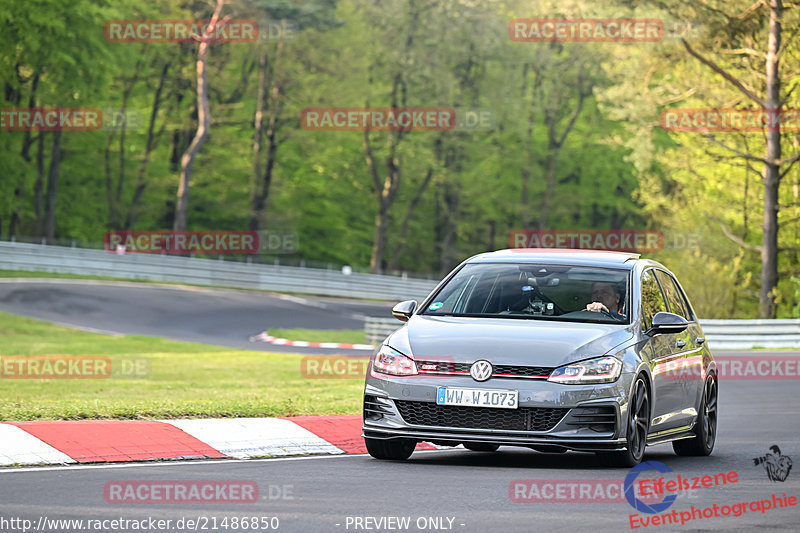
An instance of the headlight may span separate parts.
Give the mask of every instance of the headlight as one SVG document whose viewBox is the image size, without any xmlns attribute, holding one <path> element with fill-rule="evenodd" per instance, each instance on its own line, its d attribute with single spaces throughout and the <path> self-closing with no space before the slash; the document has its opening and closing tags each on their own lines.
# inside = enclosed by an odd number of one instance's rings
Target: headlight
<svg viewBox="0 0 800 533">
<path fill-rule="evenodd" d="M 559 383 L 572 384 L 611 383 L 617 380 L 620 376 L 622 365 L 621 361 L 612 356 L 606 356 L 598 358 L 592 359 L 575 363 L 555 369 L 547 380 Z"/>
<path fill-rule="evenodd" d="M 387 345 L 383 345 L 380 349 L 373 362 L 373 368 L 376 372 L 394 375 L 403 376 L 418 375 L 416 364 L 412 359 Z"/>
</svg>

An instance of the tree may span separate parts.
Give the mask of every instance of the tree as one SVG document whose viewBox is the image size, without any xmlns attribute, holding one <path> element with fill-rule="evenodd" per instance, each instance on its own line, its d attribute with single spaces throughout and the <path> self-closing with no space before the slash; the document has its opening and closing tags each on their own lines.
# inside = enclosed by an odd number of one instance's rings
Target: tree
<svg viewBox="0 0 800 533">
<path fill-rule="evenodd" d="M 301 6 L 289 4 L 282 0 L 260 0 L 254 3 L 256 10 L 267 13 L 266 23 L 275 25 L 283 31 L 290 31 L 292 35 L 280 35 L 274 44 L 267 39 L 258 39 L 258 72 L 253 127 L 253 171 L 250 195 L 249 230 L 262 230 L 266 223 L 266 211 L 276 163 L 278 149 L 288 137 L 279 135 L 279 130 L 291 121 L 283 116 L 286 97 L 286 85 L 291 83 L 292 70 L 285 68 L 287 40 L 295 38 L 297 32 L 307 29 L 323 31 L 342 25 L 333 15 L 338 0 L 317 0 L 305 3 Z M 274 27 L 266 26 L 271 32 Z"/>
<path fill-rule="evenodd" d="M 759 250 L 761 255 L 761 286 L 759 297 L 761 318 L 774 318 L 776 310 L 775 303 L 778 275 L 778 232 L 779 192 L 781 179 L 800 158 L 800 151 L 782 160 L 782 139 L 780 122 L 773 127 L 768 127 L 766 133 L 766 156 L 760 156 L 740 151 L 717 141 L 713 135 L 708 135 L 711 140 L 737 156 L 763 165 L 763 225 L 762 244 Z M 774 115 L 782 110 L 787 101 L 781 94 L 780 56 L 784 53 L 781 45 L 782 35 L 782 19 L 784 9 L 782 0 L 760 0 L 737 17 L 745 19 L 758 16 L 758 11 L 763 8 L 768 10 L 767 53 L 763 54 L 751 49 L 739 51 L 744 56 L 762 56 L 765 61 L 764 83 L 765 97 L 750 89 L 750 80 L 744 80 L 732 74 L 709 58 L 695 50 L 686 40 L 681 40 L 686 51 L 767 113 Z M 788 167 L 783 173 L 782 167 Z"/>
<path fill-rule="evenodd" d="M 198 123 L 195 136 L 181 158 L 181 168 L 175 213 L 174 230 L 182 232 L 186 228 L 189 199 L 190 183 L 193 165 L 197 154 L 206 140 L 210 124 L 210 115 L 208 97 L 206 63 L 210 38 L 219 23 L 219 19 L 225 0 L 217 0 L 216 6 L 207 29 L 198 46 L 196 67 L 197 71 L 197 105 Z M 225 24 L 225 20 L 220 23 Z"/>
</svg>

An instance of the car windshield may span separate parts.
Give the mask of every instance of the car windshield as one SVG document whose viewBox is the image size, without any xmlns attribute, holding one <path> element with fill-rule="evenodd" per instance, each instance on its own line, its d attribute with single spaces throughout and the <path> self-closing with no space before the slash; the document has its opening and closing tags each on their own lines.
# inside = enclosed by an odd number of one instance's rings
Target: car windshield
<svg viewBox="0 0 800 533">
<path fill-rule="evenodd" d="M 629 272 L 625 270 L 582 266 L 529 264 L 467 264 L 441 288 L 422 313 L 426 315 L 557 320 L 599 323 L 628 323 L 628 288 Z"/>
</svg>

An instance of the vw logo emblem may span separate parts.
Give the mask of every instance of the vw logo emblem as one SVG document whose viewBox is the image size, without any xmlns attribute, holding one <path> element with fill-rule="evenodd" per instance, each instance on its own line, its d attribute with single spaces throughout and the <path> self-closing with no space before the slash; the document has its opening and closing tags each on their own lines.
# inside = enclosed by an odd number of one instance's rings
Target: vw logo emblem
<svg viewBox="0 0 800 533">
<path fill-rule="evenodd" d="M 482 382 L 487 380 L 491 377 L 493 370 L 492 364 L 488 361 L 484 360 L 480 360 L 475 362 L 471 365 L 470 372 L 471 377 L 476 381 Z"/>
</svg>

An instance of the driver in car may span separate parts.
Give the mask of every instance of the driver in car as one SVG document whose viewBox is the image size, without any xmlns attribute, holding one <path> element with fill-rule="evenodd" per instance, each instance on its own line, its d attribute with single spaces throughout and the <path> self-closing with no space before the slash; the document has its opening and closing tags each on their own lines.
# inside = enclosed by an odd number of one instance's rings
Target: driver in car
<svg viewBox="0 0 800 533">
<path fill-rule="evenodd" d="M 608 282 L 595 282 L 592 287 L 592 291 L 591 296 L 592 302 L 586 305 L 586 310 L 596 312 L 602 312 L 604 311 L 617 320 L 622 320 L 626 317 L 621 313 L 620 305 L 621 293 L 615 284 Z"/>
</svg>

